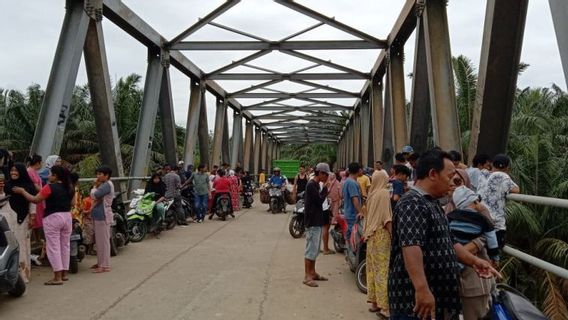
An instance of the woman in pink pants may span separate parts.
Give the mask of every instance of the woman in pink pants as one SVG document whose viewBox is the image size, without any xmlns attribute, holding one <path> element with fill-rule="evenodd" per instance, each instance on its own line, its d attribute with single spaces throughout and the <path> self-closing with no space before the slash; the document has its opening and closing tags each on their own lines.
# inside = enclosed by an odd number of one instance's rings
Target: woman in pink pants
<svg viewBox="0 0 568 320">
<path fill-rule="evenodd" d="M 70 211 L 74 193 L 71 184 L 69 171 L 61 166 L 55 166 L 50 169 L 49 184 L 45 185 L 37 195 L 33 196 L 27 192 L 22 188 L 13 188 L 13 192 L 23 195 L 29 201 L 36 203 L 45 201 L 45 207 L 43 220 L 43 224 L 47 245 L 47 255 L 54 272 L 54 278 L 44 283 L 47 285 L 61 285 L 67 280 L 67 272 L 69 268 L 70 250 L 70 238 L 72 230 L 72 220 Z"/>
</svg>

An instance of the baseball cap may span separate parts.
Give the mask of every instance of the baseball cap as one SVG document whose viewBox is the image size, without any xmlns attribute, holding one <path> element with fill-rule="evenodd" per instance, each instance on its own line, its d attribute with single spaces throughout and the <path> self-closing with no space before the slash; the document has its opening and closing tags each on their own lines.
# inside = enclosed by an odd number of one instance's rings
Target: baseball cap
<svg viewBox="0 0 568 320">
<path fill-rule="evenodd" d="M 406 145 L 405 147 L 404 145 L 401 152 L 404 153 L 412 153 L 414 152 L 412 147 L 410 145 Z"/>
<path fill-rule="evenodd" d="M 329 175 L 330 174 L 331 174 L 330 168 L 328 164 L 326 163 L 320 163 L 316 166 L 315 170 L 321 172 L 323 172 Z"/>
<path fill-rule="evenodd" d="M 459 186 L 461 187 L 456 188 L 453 193 L 453 200 L 456 207 L 456 208 L 460 209 L 464 209 L 466 208 L 472 203 L 479 200 L 479 196 L 472 190 L 464 186 Z"/>
</svg>

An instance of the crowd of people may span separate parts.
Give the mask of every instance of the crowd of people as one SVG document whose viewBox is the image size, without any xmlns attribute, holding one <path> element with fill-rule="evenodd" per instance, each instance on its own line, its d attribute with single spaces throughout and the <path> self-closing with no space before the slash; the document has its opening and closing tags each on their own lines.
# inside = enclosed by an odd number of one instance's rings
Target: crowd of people
<svg viewBox="0 0 568 320">
<path fill-rule="evenodd" d="M 68 278 L 70 259 L 70 241 L 72 230 L 72 220 L 80 215 L 85 226 L 85 241 L 97 244 L 97 262 L 92 268 L 93 273 L 110 272 L 110 228 L 113 218 L 111 206 L 114 195 L 114 187 L 110 179 L 113 170 L 106 166 L 101 166 L 95 170 L 96 178 L 94 184 L 82 194 L 78 182 L 79 176 L 63 165 L 59 155 L 48 156 L 43 166 L 42 156 L 32 155 L 27 160 L 27 164 L 12 161 L 12 155 L 5 150 L 0 150 L 0 199 L 8 199 L 0 209 L 0 213 L 7 221 L 19 244 L 20 252 L 19 257 L 20 273 L 24 282 L 28 283 L 31 278 L 31 263 L 40 264 L 45 255 L 53 271 L 53 277 L 44 283 L 47 285 L 62 285 Z M 40 254 L 32 254 L 32 241 L 39 245 Z"/>
<path fill-rule="evenodd" d="M 322 239 L 325 253 L 329 251 L 324 233 L 331 223 L 337 223 L 340 203 L 344 205 L 341 217 L 347 222 L 346 240 L 351 241 L 353 226 L 363 219 L 363 238 L 366 244 L 367 301 L 370 305 L 369 311 L 383 318 L 398 319 L 457 319 L 460 315 L 466 320 L 482 319 L 490 312 L 491 291 L 499 274 L 496 270 L 499 265 L 500 250 L 506 243 L 506 224 L 505 207 L 507 194 L 521 192 L 509 174 L 510 158 L 501 153 L 493 158 L 481 154 L 475 156 L 471 167 L 464 165 L 460 152 L 454 151 L 446 152 L 437 148 L 422 154 L 414 153 L 410 146 L 406 146 L 395 157 L 395 163 L 386 172 L 381 161 L 376 161 L 374 169 L 362 168 L 357 162 L 331 173 L 328 163 L 319 163 L 310 178 L 301 171 L 296 180 L 296 185 L 301 186 L 297 179 L 306 179 L 305 210 L 306 240 L 304 285 L 318 288 L 318 281 L 329 280 L 317 272 L 315 267 Z"/>
<path fill-rule="evenodd" d="M 79 183 L 79 175 L 57 155 L 49 155 L 44 162 L 40 155 L 33 155 L 28 158 L 26 164 L 13 161 L 12 153 L 0 148 L 0 215 L 6 219 L 19 244 L 19 267 L 21 276 L 26 284 L 31 280 L 31 262 L 41 265 L 46 259 L 53 271 L 53 277 L 44 283 L 48 285 L 62 285 L 69 280 L 68 275 L 70 266 L 71 238 L 74 220 L 81 223 L 83 243 L 87 244 L 87 254 L 97 255 L 97 262 L 91 268 L 93 273 L 105 273 L 111 271 L 111 254 L 110 235 L 113 218 L 112 204 L 115 197 L 115 186 L 111 180 L 112 168 L 102 165 L 93 172 L 96 176 L 94 183 L 81 187 Z M 240 194 L 245 187 L 252 187 L 253 178 L 238 165 L 234 170 L 229 169 L 229 165 L 216 166 L 210 171 L 203 165 L 199 165 L 194 173 L 192 164 L 183 169 L 183 161 L 176 164 L 167 164 L 155 171 L 146 183 L 145 192 L 153 192 L 155 202 L 154 213 L 164 218 L 164 200 L 173 199 L 179 225 L 187 225 L 191 219 L 181 207 L 181 196 L 193 197 L 195 212 L 194 222 L 203 223 L 207 214 L 212 220 L 215 197 L 225 193 L 230 194 L 231 216 L 241 208 Z"/>
</svg>

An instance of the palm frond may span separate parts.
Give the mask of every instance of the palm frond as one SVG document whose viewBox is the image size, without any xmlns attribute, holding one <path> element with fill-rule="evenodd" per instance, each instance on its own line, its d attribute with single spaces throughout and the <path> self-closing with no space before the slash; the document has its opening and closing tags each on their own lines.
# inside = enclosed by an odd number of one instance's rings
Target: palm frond
<svg viewBox="0 0 568 320">
<path fill-rule="evenodd" d="M 554 276 L 547 272 L 543 272 L 545 273 L 543 285 L 545 293 L 545 298 L 542 304 L 543 313 L 552 320 L 561 320 L 568 319 L 568 309 L 565 301 L 557 285 L 557 281 Z"/>
</svg>

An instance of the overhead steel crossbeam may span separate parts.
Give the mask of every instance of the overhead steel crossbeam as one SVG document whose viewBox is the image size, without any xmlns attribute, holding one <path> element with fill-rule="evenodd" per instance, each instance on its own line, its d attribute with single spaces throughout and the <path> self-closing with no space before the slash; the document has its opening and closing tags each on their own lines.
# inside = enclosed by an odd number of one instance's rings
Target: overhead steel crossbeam
<svg viewBox="0 0 568 320">
<path fill-rule="evenodd" d="M 357 110 L 362 94 L 319 83 L 318 80 L 365 80 L 366 87 L 377 70 L 365 72 L 308 54 L 301 50 L 353 50 L 386 49 L 399 34 L 395 34 L 387 40 L 379 39 L 290 0 L 275 0 L 277 3 L 316 20 L 316 23 L 279 40 L 274 41 L 213 21 L 218 17 L 240 2 L 240 0 L 227 0 L 214 10 L 169 41 L 163 37 L 119 0 L 104 0 L 104 15 L 128 33 L 150 48 L 156 49 L 160 48 L 169 55 L 170 63 L 195 81 L 203 81 L 207 90 L 211 92 L 220 99 L 227 100 L 226 104 L 250 120 L 263 131 L 270 134 L 278 142 L 283 142 L 272 133 L 277 125 L 309 131 L 327 128 L 339 131 L 344 130 L 343 117 L 334 112 Z M 178 50 L 250 50 L 254 52 L 208 73 L 203 72 Z M 252 62 L 274 51 L 278 51 L 288 55 L 314 64 L 290 73 L 283 73 L 254 65 Z M 251 41 L 186 41 L 185 39 L 207 25 L 247 37 Z M 293 39 L 323 25 L 327 25 L 354 36 L 354 40 L 295 40 Z M 225 92 L 214 80 L 264 81 L 262 83 L 230 93 Z M 312 88 L 299 92 L 289 92 L 277 90 L 269 87 L 284 81 L 289 81 Z M 357 100 L 352 106 L 324 100 L 349 98 Z M 238 67 L 248 67 L 261 71 L 250 73 L 235 73 L 229 72 Z M 338 72 L 304 72 L 319 66 L 330 67 Z M 243 106 L 237 99 L 268 99 L 255 104 Z M 249 112 L 255 110 L 274 111 L 279 114 L 256 116 Z M 287 103 L 289 99 L 305 101 L 306 105 L 296 106 Z M 295 111 L 305 112 L 304 117 L 286 113 Z M 279 121 L 267 122 L 260 121 L 270 119 Z"/>
</svg>

